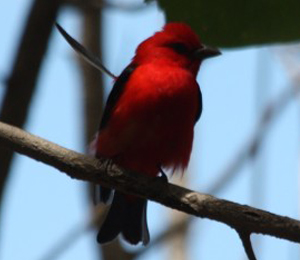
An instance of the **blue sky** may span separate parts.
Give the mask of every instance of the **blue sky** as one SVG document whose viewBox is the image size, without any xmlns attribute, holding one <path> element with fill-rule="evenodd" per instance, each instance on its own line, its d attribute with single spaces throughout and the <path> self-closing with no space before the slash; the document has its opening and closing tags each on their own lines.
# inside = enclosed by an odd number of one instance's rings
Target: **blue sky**
<svg viewBox="0 0 300 260">
<path fill-rule="evenodd" d="M 289 86 L 291 82 L 278 57 L 274 48 L 263 47 L 232 50 L 223 50 L 223 55 L 204 63 L 198 78 L 203 93 L 204 105 L 203 115 L 195 130 L 195 139 L 192 157 L 187 176 L 186 187 L 200 191 L 206 191 L 253 132 L 259 117 L 257 98 L 262 99 L 262 106 L 278 95 L 282 89 Z M 22 156 L 16 156 L 15 161 L 5 195 L 5 200 L 2 210 L 2 219 L 0 235 L 0 259 L 8 260 L 21 259 L 41 259 L 59 239 L 75 227 L 83 226 L 89 220 L 89 208 L 87 204 L 84 183 L 69 178 L 52 168 Z M 248 160 L 236 178 L 217 196 L 244 204 L 249 204 L 279 214 L 297 218 L 299 214 L 298 198 L 299 148 L 299 104 L 293 100 L 272 125 L 263 144 L 260 172 L 255 172 L 256 167 Z M 28 131 L 68 148 L 83 152 L 86 145 L 83 141 L 82 101 L 80 84 L 81 80 L 76 57 L 71 49 L 55 30 L 41 73 L 26 127 Z M 164 24 L 163 14 L 154 6 L 139 13 L 130 13 L 109 9 L 104 11 L 103 44 L 105 65 L 116 74 L 120 73 L 130 60 L 137 45 Z M 222 224 L 206 220 L 197 219 L 190 230 L 188 241 L 189 259 L 246 259 L 239 239 L 235 231 Z M 0 42 L 0 71 L 2 79 L 9 75 L 18 41 L 30 6 L 30 1 L 15 0 L 0 2 L 0 27 L 2 38 Z M 299 259 L 299 248 L 295 244 L 265 236 L 260 236 L 259 243 L 254 247 L 259 259 Z M 96 232 L 87 232 L 58 259 L 64 260 L 71 259 L 96 259 L 95 242 Z M 168 214 L 172 211 L 154 203 L 150 203 L 148 218 L 152 237 L 160 233 L 168 224 Z M 76 11 L 65 9 L 58 18 L 61 25 L 75 38 L 80 39 L 80 16 Z M 146 254 L 143 259 L 164 259 L 168 253 L 168 247 L 160 247 Z M 253 182 L 263 187 L 262 194 L 253 188 Z M 1 80 L 0 102 L 3 94 L 4 81 Z M 259 202 L 252 201 L 253 194 L 257 194 Z M 109 78 L 107 80 L 108 92 L 111 87 Z"/>
</svg>

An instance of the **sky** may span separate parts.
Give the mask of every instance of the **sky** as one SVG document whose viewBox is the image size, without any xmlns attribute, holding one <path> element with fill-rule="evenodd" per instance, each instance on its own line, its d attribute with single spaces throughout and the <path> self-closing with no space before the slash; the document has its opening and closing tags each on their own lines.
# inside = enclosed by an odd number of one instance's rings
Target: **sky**
<svg viewBox="0 0 300 260">
<path fill-rule="evenodd" d="M 205 62 L 201 69 L 198 79 L 203 94 L 204 110 L 200 121 L 195 128 L 195 139 L 189 168 L 187 172 L 185 187 L 204 193 L 218 178 L 223 170 L 247 141 L 254 131 L 263 108 L 285 88 L 292 84 L 288 74 L 279 58 L 278 49 L 286 47 L 265 47 L 222 50 L 223 55 Z M 4 204 L 2 208 L 2 220 L 0 232 L 0 259 L 7 260 L 21 259 L 26 260 L 44 259 L 50 249 L 70 231 L 76 228 L 84 227 L 89 218 L 90 209 L 87 203 L 86 187 L 83 182 L 73 180 L 52 168 L 23 156 L 16 156 L 6 191 Z M 232 182 L 216 195 L 221 198 L 258 207 L 282 215 L 299 218 L 299 103 L 295 99 L 271 125 L 264 140 L 259 160 L 255 162 L 247 161 Z M 32 133 L 75 151 L 83 152 L 88 144 L 83 142 L 83 110 L 81 94 L 81 80 L 76 57 L 71 49 L 58 32 L 54 30 L 47 55 L 38 81 L 38 85 L 25 128 Z M 164 15 L 155 5 L 140 12 L 129 13 L 124 11 L 108 9 L 103 12 L 103 40 L 104 62 L 113 73 L 119 74 L 130 60 L 138 44 L 161 28 L 164 23 Z M 246 259 L 240 240 L 234 230 L 222 224 L 208 220 L 197 219 L 190 228 L 187 242 L 188 259 Z M 3 96 L 5 85 L 5 78 L 9 75 L 16 49 L 31 2 L 26 0 L 0 1 L 0 29 L 2 37 L 0 44 L 0 75 L 2 79 L 0 90 L 0 103 Z M 259 260 L 276 259 L 299 259 L 300 249 L 296 244 L 266 236 L 253 236 L 255 251 Z M 96 232 L 86 232 L 57 259 L 96 259 Z M 150 231 L 153 238 L 167 227 L 171 210 L 152 202 L 149 205 L 148 218 Z M 64 9 L 58 18 L 59 23 L 76 39 L 80 40 L 80 15 L 73 9 Z M 160 246 L 143 255 L 143 259 L 165 259 L 168 255 L 168 247 Z M 111 88 L 111 81 L 106 79 L 107 93 Z"/>
</svg>

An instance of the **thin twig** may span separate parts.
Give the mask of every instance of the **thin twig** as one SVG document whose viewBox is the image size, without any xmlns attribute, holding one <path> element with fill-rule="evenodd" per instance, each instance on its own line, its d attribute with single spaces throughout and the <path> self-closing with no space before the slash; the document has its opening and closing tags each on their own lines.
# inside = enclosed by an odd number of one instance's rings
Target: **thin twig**
<svg viewBox="0 0 300 260">
<path fill-rule="evenodd" d="M 256 258 L 253 249 L 252 244 L 250 238 L 251 233 L 243 231 L 241 231 L 237 230 L 238 233 L 241 240 L 242 240 L 243 246 L 247 255 L 249 259 L 250 260 L 256 260 Z"/>
<path fill-rule="evenodd" d="M 80 234 L 85 233 L 87 230 L 85 226 L 76 225 L 76 229 L 72 229 L 68 232 L 66 233 L 64 237 L 59 240 L 59 244 L 55 239 L 55 246 L 51 247 L 49 251 L 44 254 L 44 256 L 39 260 L 52 260 L 57 259 L 68 249 L 77 241 L 80 236 Z"/>
<path fill-rule="evenodd" d="M 65 39 L 76 52 L 78 54 L 87 62 L 94 67 L 105 74 L 106 74 L 113 79 L 114 79 L 118 78 L 106 68 L 102 63 L 100 58 L 96 55 L 92 53 L 68 34 L 57 22 L 56 26 L 59 31 Z"/>
<path fill-rule="evenodd" d="M 44 253 L 42 257 L 38 258 L 41 260 L 52 260 L 57 259 L 74 244 L 77 242 L 81 235 L 89 231 L 93 230 L 94 226 L 96 223 L 100 223 L 104 220 L 103 218 L 106 212 L 107 207 L 98 207 L 94 210 L 92 219 L 87 223 L 81 224 L 77 224 L 75 228 L 70 229 L 69 231 L 64 234 L 64 236 L 57 240 L 55 240 L 55 244 L 50 247 L 47 252 Z"/>
</svg>

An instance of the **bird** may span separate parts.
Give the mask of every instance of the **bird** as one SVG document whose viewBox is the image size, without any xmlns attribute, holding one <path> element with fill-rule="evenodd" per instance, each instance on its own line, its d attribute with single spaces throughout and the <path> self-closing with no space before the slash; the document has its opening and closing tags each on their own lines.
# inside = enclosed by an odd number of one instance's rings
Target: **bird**
<svg viewBox="0 0 300 260">
<path fill-rule="evenodd" d="M 146 175 L 154 178 L 161 174 L 165 174 L 164 169 L 184 171 L 188 165 L 192 148 L 195 125 L 202 113 L 202 94 L 196 79 L 200 66 L 205 59 L 217 56 L 222 53 L 216 48 L 207 46 L 202 43 L 199 37 L 190 26 L 182 22 L 169 22 L 162 29 L 139 44 L 131 61 L 118 77 L 109 72 L 96 58 L 79 44 L 73 41 L 59 25 L 56 26 L 72 46 L 78 52 L 93 65 L 111 76 L 114 80 L 113 87 L 109 95 L 93 146 L 96 158 L 108 158 L 126 170 Z M 112 200 L 110 208 L 100 229 L 97 236 L 98 243 L 102 244 L 110 242 L 120 235 L 129 243 L 135 245 L 139 243 L 146 245 L 150 242 L 150 237 L 147 222 L 147 201 L 148 200 L 105 187 L 100 187 L 100 202 L 107 203 Z"/>
</svg>

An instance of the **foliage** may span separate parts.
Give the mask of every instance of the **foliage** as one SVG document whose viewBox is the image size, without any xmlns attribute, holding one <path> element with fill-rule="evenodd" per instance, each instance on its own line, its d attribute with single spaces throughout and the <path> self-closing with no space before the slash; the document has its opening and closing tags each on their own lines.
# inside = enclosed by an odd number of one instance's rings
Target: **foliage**
<svg viewBox="0 0 300 260">
<path fill-rule="evenodd" d="M 226 47 L 241 47 L 251 45 L 270 44 L 296 41 L 300 40 L 300 29 L 299 31 L 300 17 L 299 13 L 300 7 L 300 1 L 294 0 L 274 0 L 270 1 L 264 0 L 254 0 L 250 1 L 232 0 L 229 1 L 219 0 L 206 1 L 202 0 L 191 0 L 187 1 L 177 0 L 158 0 L 160 7 L 165 11 L 167 21 L 182 21 L 191 25 L 199 34 L 205 43 L 215 46 Z"/>
</svg>

